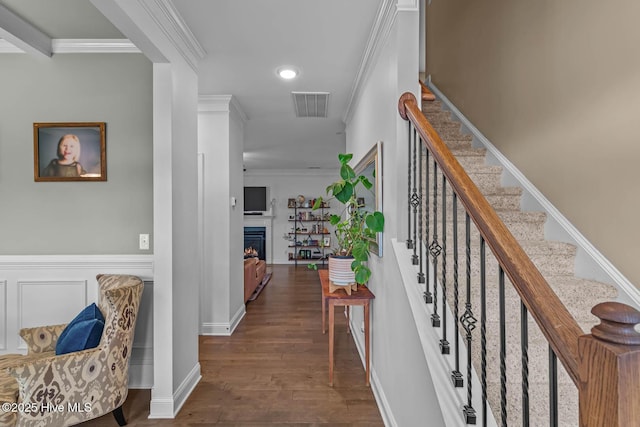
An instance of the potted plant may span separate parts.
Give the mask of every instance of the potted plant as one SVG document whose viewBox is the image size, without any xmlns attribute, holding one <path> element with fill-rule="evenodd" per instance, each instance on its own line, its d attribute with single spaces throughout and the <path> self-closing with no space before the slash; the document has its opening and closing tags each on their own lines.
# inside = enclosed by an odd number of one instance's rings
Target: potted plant
<svg viewBox="0 0 640 427">
<path fill-rule="evenodd" d="M 366 284 L 371 276 L 371 271 L 366 264 L 369 258 L 371 244 L 376 242 L 376 233 L 384 231 L 384 216 L 382 212 L 376 211 L 372 212 L 364 210 L 358 202 L 358 191 L 362 188 L 369 191 L 373 185 L 364 175 L 357 175 L 349 163 L 354 155 L 351 154 L 339 154 L 340 168 L 340 179 L 329 185 L 326 190 L 327 194 L 345 206 L 340 215 L 334 213 L 330 217 L 330 224 L 334 226 L 337 245 L 329 260 L 330 280 L 332 276 L 332 260 L 342 260 L 343 265 L 347 261 L 353 274 L 351 282 L 343 280 L 335 283 L 344 284 L 355 282 L 361 284 Z M 319 197 L 314 204 L 313 209 L 319 209 L 323 202 L 323 198 Z M 310 268 L 317 269 L 317 264 L 309 264 Z"/>
</svg>

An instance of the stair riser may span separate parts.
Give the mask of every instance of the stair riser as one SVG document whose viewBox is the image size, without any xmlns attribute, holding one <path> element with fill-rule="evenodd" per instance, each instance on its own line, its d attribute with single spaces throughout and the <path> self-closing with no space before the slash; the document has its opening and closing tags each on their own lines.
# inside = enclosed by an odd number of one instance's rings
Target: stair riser
<svg viewBox="0 0 640 427">
<path fill-rule="evenodd" d="M 575 258 L 573 254 L 569 253 L 556 254 L 550 253 L 531 254 L 530 257 L 534 264 L 543 275 L 564 276 L 573 274 Z M 466 247 L 463 242 L 458 241 L 458 268 L 459 274 L 466 273 Z M 479 252 L 472 248 L 470 268 L 472 277 L 479 277 L 481 264 L 480 259 Z M 487 275 L 493 277 L 497 276 L 498 272 L 498 262 L 493 256 L 485 257 L 485 270 Z M 454 254 L 453 251 L 453 242 L 449 241 L 446 252 L 448 272 L 452 275 Z M 440 270 L 441 272 L 442 255 L 439 256 Z"/>
<path fill-rule="evenodd" d="M 539 241 L 544 239 L 544 221 L 520 222 L 512 220 L 508 221 L 503 221 L 506 226 L 513 235 L 519 241 Z M 459 244 L 464 242 L 464 238 L 465 230 L 465 223 L 464 219 L 459 219 L 458 224 Z M 472 223 L 470 234 L 470 238 L 473 243 L 478 242 L 480 237 L 479 232 Z M 452 243 L 452 231 L 453 223 L 448 216 L 447 220 L 448 236 L 447 240 Z M 437 230 L 438 236 L 442 236 L 441 214 L 438 211 L 437 226 Z M 430 240 L 433 240 L 434 227 L 433 224 L 433 216 L 431 211 L 430 220 Z M 426 216 L 423 212 L 423 229 L 426 229 Z"/>
<path fill-rule="evenodd" d="M 450 132 L 456 132 L 456 133 L 461 131 L 461 123 L 457 122 L 437 120 L 430 123 L 435 130 L 438 134 L 442 134 Z"/>
<path fill-rule="evenodd" d="M 425 115 L 429 112 L 439 112 L 443 111 L 442 109 L 442 105 L 441 101 L 432 101 L 424 102 L 423 101 L 421 110 Z"/>
<path fill-rule="evenodd" d="M 481 192 L 486 193 L 493 193 L 501 187 L 501 172 L 487 172 L 487 173 L 468 171 L 468 175 Z M 436 188 L 440 196 L 442 192 L 442 177 L 439 168 L 436 175 Z M 430 166 L 429 173 L 429 183 L 428 188 L 431 193 L 433 190 L 433 168 Z M 423 188 L 427 188 L 427 183 L 426 179 L 423 179 Z M 451 194 L 451 189 L 447 184 L 446 192 Z M 423 172 L 426 172 L 426 168 L 423 168 Z"/>
<path fill-rule="evenodd" d="M 485 194 L 486 198 L 494 209 L 498 211 L 520 211 L 521 196 L 520 192 L 511 194 L 507 193 L 501 193 L 499 194 Z M 448 216 L 453 209 L 453 197 L 451 192 L 448 188 L 446 199 Z M 457 209 L 459 213 L 460 219 L 464 220 L 464 208 L 460 199 L 458 199 Z M 441 194 L 438 200 L 438 205 L 441 206 L 442 201 Z M 432 204 L 432 197 L 428 202 Z"/>
</svg>

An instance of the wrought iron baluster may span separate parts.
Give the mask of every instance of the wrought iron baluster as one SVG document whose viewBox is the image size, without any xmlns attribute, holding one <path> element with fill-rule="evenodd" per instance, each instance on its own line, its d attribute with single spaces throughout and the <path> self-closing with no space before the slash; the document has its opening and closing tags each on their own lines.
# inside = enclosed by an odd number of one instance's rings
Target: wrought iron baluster
<svg viewBox="0 0 640 427">
<path fill-rule="evenodd" d="M 463 387 L 463 377 L 460 371 L 459 327 L 458 318 L 459 320 L 459 294 L 458 271 L 458 225 L 457 202 L 457 194 L 452 190 L 452 206 L 453 228 L 453 269 L 454 291 L 454 336 L 455 358 L 455 368 L 451 375 L 452 381 L 455 387 Z"/>
<path fill-rule="evenodd" d="M 408 179 L 407 198 L 408 202 L 407 211 L 407 226 L 408 232 L 407 236 L 406 245 L 408 249 L 413 249 L 413 242 L 411 238 L 412 234 L 411 227 L 411 194 L 412 196 L 411 187 L 411 166 L 412 154 L 411 143 L 412 125 L 410 121 L 408 123 L 408 162 L 407 175 Z"/>
<path fill-rule="evenodd" d="M 446 179 L 444 173 L 442 173 L 442 223 L 442 274 L 441 278 L 442 286 L 442 337 L 440 341 L 441 354 L 450 354 L 450 346 L 447 333 L 447 318 L 446 314 L 447 306 L 447 297 L 448 299 L 447 290 L 447 255 L 446 251 L 447 235 L 447 218 L 446 211 L 447 213 L 446 192 Z"/>
<path fill-rule="evenodd" d="M 465 332 L 467 347 L 467 370 L 466 374 L 467 380 L 467 403 L 462 410 L 467 424 L 476 424 L 476 412 L 472 405 L 472 360 L 471 356 L 472 340 L 472 332 L 476 326 L 477 319 L 473 316 L 471 300 L 471 260 L 470 237 L 470 219 L 469 214 L 465 212 L 465 235 L 466 257 L 466 296 L 465 311 L 460 320 Z"/>
<path fill-rule="evenodd" d="M 438 242 L 437 219 L 437 197 L 438 193 L 437 188 L 437 165 L 434 158 L 433 167 L 433 239 L 431 244 L 429 247 L 429 251 L 433 258 L 434 293 L 433 294 L 434 312 L 431 317 L 433 327 L 440 327 L 440 317 L 438 313 L 438 291 L 437 280 L 438 262 L 437 258 L 440 254 L 442 249 Z"/>
<path fill-rule="evenodd" d="M 423 152 L 425 151 L 421 137 L 419 137 L 418 150 L 419 156 L 418 161 L 419 159 L 418 190 L 418 202 L 419 230 L 418 234 L 419 238 L 415 241 L 419 251 L 419 271 L 417 277 L 418 283 L 425 283 L 425 277 L 423 269 L 423 244 L 424 240 L 423 229 L 423 205 L 422 201 L 423 195 L 423 163 L 424 159 Z"/>
<path fill-rule="evenodd" d="M 417 132 L 414 127 L 413 138 L 413 149 L 412 153 L 413 163 L 413 184 L 411 198 L 411 205 L 413 209 L 413 245 L 412 264 L 417 266 L 419 261 L 418 258 L 417 251 L 419 244 L 418 245 L 417 226 L 417 208 L 420 202 L 419 197 L 417 193 L 416 179 L 417 173 L 416 162 L 417 152 L 416 148 L 417 142 Z"/>
<path fill-rule="evenodd" d="M 501 424 L 503 427 L 507 427 L 507 408 L 506 367 L 506 325 L 505 302 L 505 275 L 501 265 L 499 268 L 499 311 L 500 333 L 500 382 L 501 386 L 500 390 L 501 394 Z"/>
<path fill-rule="evenodd" d="M 483 426 L 487 426 L 487 367 L 486 330 L 486 262 L 486 252 L 485 241 L 482 236 L 480 239 L 480 259 L 481 281 L 480 285 L 481 303 L 481 325 L 480 329 L 481 335 L 481 377 L 482 399 L 482 414 Z"/>
<path fill-rule="evenodd" d="M 558 398 L 557 375 L 557 358 L 553 349 L 549 345 L 549 391 L 550 419 L 550 427 L 558 427 Z"/>
<path fill-rule="evenodd" d="M 430 227 L 429 223 L 430 217 L 430 199 L 429 195 L 430 187 L 430 152 L 425 148 L 425 175 L 424 173 L 425 181 L 425 192 L 423 200 L 425 205 L 424 207 L 425 211 L 426 233 L 424 244 L 428 251 L 430 239 Z M 430 289 L 430 279 L 431 263 L 429 255 L 427 251 L 426 264 L 426 289 L 424 295 L 425 303 L 433 303 L 433 295 Z"/>
<path fill-rule="evenodd" d="M 527 309 L 524 303 L 521 300 L 521 346 L 522 380 L 522 411 L 523 427 L 529 427 L 529 376 L 528 369 L 529 371 L 528 350 L 528 320 Z"/>
</svg>

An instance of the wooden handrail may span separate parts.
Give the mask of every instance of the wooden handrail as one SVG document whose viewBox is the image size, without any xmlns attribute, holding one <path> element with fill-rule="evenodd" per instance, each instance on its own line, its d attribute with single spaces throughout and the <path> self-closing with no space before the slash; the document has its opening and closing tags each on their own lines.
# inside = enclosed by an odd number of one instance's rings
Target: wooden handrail
<svg viewBox="0 0 640 427">
<path fill-rule="evenodd" d="M 419 83 L 421 87 L 421 99 L 424 101 L 435 101 L 436 99 L 435 95 L 434 95 L 428 87 L 423 82 L 419 80 Z"/>
<path fill-rule="evenodd" d="M 421 111 L 414 95 L 408 92 L 400 96 L 398 108 L 402 118 L 412 123 L 466 210 L 494 255 L 520 296 L 525 305 L 575 384 L 579 386 L 578 357 L 578 339 L 583 333 L 578 324 L 551 288 L 548 283 L 498 216 L 495 211 L 438 135 Z"/>
</svg>

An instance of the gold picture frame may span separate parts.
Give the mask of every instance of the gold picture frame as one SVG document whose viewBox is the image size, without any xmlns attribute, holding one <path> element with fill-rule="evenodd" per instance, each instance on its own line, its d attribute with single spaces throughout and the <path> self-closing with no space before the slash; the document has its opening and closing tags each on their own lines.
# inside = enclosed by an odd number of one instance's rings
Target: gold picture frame
<svg viewBox="0 0 640 427">
<path fill-rule="evenodd" d="M 58 181 L 106 181 L 106 122 L 63 122 L 59 123 L 33 123 L 34 139 L 34 178 L 35 182 Z"/>
</svg>

